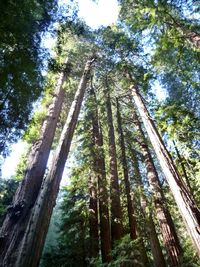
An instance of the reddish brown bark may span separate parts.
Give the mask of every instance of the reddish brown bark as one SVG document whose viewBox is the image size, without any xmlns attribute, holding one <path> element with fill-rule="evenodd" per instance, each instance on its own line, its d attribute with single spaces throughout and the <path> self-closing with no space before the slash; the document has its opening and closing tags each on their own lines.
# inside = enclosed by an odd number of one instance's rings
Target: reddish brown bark
<svg viewBox="0 0 200 267">
<path fill-rule="evenodd" d="M 127 201 L 127 206 L 129 223 L 130 235 L 131 239 L 133 239 L 133 240 L 137 238 L 136 229 L 136 222 L 134 208 L 133 204 L 133 200 L 131 196 L 130 180 L 128 170 L 127 160 L 126 155 L 126 151 L 124 137 L 122 126 L 122 123 L 120 111 L 120 105 L 118 99 L 117 100 L 117 116 L 118 128 L 119 138 L 121 150 L 121 160 L 123 167 L 123 173 L 125 186 Z"/>
<path fill-rule="evenodd" d="M 122 217 L 120 199 L 119 181 L 118 177 L 117 160 L 116 153 L 115 136 L 113 123 L 112 112 L 110 97 L 109 92 L 107 91 L 105 93 L 107 114 L 108 132 L 109 145 L 110 171 L 110 188 L 111 210 L 111 231 L 112 241 L 119 240 L 122 236 Z M 107 86 L 107 90 L 110 90 L 108 88 Z"/>
<path fill-rule="evenodd" d="M 189 233 L 192 239 L 199 257 L 200 255 L 200 211 L 196 205 L 196 204 L 182 179 L 181 178 L 175 166 L 171 157 L 164 144 L 148 111 L 136 86 L 131 86 L 131 90 L 133 95 L 134 101 L 140 114 L 149 137 L 163 171 L 170 187 L 171 191 L 178 206 Z"/>
<path fill-rule="evenodd" d="M 166 267 L 165 259 L 164 258 L 160 244 L 156 231 L 154 222 L 152 216 L 151 212 L 147 212 L 147 199 L 144 193 L 144 191 L 141 174 L 139 168 L 138 160 L 136 155 L 135 154 L 136 152 L 132 149 L 131 148 L 131 153 L 134 170 L 135 179 L 138 189 L 140 193 L 140 201 L 141 209 L 143 217 L 146 222 L 146 230 L 148 240 L 149 238 L 152 253 L 153 255 L 154 263 L 155 267 Z"/>
<path fill-rule="evenodd" d="M 53 208 L 55 205 L 60 183 L 62 176 L 65 164 L 69 151 L 73 135 L 77 121 L 81 106 L 88 79 L 90 74 L 92 64 L 95 60 L 93 58 L 86 63 L 85 69 L 83 74 L 77 91 L 73 102 L 70 109 L 67 120 L 63 129 L 55 155 L 49 172 L 46 178 L 43 182 L 40 192 L 33 210 L 21 244 L 18 253 L 17 261 L 11 266 L 20 267 L 34 267 L 38 266 L 46 235 L 47 233 Z"/>
<path fill-rule="evenodd" d="M 64 98 L 65 92 L 63 89 L 63 84 L 66 79 L 67 75 L 66 71 L 62 71 L 58 80 L 53 99 L 51 105 L 49 106 L 48 113 L 42 127 L 41 131 L 40 138 L 33 146 L 30 154 L 28 160 L 27 167 L 25 171 L 25 175 L 15 194 L 12 205 L 9 209 L 1 230 L 0 261 L 3 266 L 13 266 L 14 263 L 18 254 L 19 247 L 18 246 L 24 233 L 30 217 L 31 212 L 37 198 L 42 182 L 45 171 L 57 124 L 62 106 Z"/>
<path fill-rule="evenodd" d="M 179 241 L 171 216 L 167 207 L 163 192 L 160 183 L 159 179 L 151 154 L 149 150 L 141 124 L 137 116 L 136 112 L 133 112 L 135 126 L 138 133 L 138 140 L 141 147 L 141 151 L 144 158 L 144 162 L 147 170 L 147 175 L 150 186 L 154 197 L 154 201 L 155 205 L 157 218 L 159 223 L 164 243 L 168 253 L 169 261 L 171 267 L 180 266 L 180 261 L 181 249 Z"/>
<path fill-rule="evenodd" d="M 101 247 L 102 263 L 106 263 L 110 262 L 112 258 L 111 255 L 111 240 L 110 225 L 108 205 L 108 200 L 107 183 L 106 176 L 105 163 L 103 147 L 103 138 L 98 114 L 96 97 L 93 88 L 91 88 L 91 94 L 93 95 L 93 99 L 94 107 L 93 105 L 92 128 L 95 147 L 96 152 L 94 156 L 94 167 L 98 182 L 98 191 L 99 209 L 100 225 Z"/>
<path fill-rule="evenodd" d="M 98 214 L 97 195 L 97 180 L 95 176 L 93 174 L 90 178 L 89 185 L 90 200 L 89 205 L 89 220 L 90 238 L 90 257 L 93 258 L 97 257 L 99 253 L 99 243 L 98 224 Z"/>
</svg>

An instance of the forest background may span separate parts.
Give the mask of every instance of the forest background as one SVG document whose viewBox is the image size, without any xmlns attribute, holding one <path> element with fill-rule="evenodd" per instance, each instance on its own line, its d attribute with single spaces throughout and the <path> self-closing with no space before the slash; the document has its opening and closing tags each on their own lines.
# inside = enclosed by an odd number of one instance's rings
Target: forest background
<svg viewBox="0 0 200 267">
<path fill-rule="evenodd" d="M 3 241 L 2 258 L 3 266 L 24 266 L 39 266 L 62 266 L 199 266 L 200 247 L 198 243 L 200 226 L 199 197 L 200 174 L 199 153 L 199 52 L 200 45 L 198 1 L 118 1 L 120 8 L 119 17 L 116 23 L 94 29 L 89 27 L 79 18 L 78 5 L 74 1 L 58 3 L 53 1 L 22 1 L 17 5 L 11 1 L 3 3 L 1 22 L 1 105 L 1 133 L 0 150 L 2 157 L 8 156 L 11 144 L 22 138 L 27 144 L 26 150 L 21 157 L 15 173 L 10 179 L 0 179 L 0 219 L 2 224 L 1 235 Z M 51 137 L 53 143 L 48 150 L 51 159 L 49 164 L 37 165 L 35 160 L 41 144 Z M 41 246 L 36 250 L 37 258 L 30 253 L 38 240 L 26 230 L 23 239 L 20 233 L 29 228 L 42 236 Z M 54 39 L 55 46 L 50 55 L 43 43 L 46 36 Z M 54 209 L 60 182 L 62 176 L 67 177 L 68 185 L 62 188 L 58 196 L 57 204 Z M 70 170 L 63 173 L 66 158 Z M 44 249 L 43 244 L 51 217 L 51 221 Z M 40 179 L 30 180 L 31 171 Z M 165 94 L 163 99 L 155 95 L 158 91 Z M 65 150 L 61 150 L 64 140 L 68 140 Z M 49 121 L 52 129 L 44 133 Z M 56 102 L 60 103 L 56 114 L 54 109 Z M 15 237 L 20 245 L 14 249 Z M 62 163 L 62 172 L 55 167 Z M 77 93 L 86 90 L 82 98 Z M 14 229 L 6 236 L 12 224 Z M 25 217 L 24 225 L 19 223 Z M 166 151 L 166 147 L 170 151 L 171 157 Z M 42 260 L 39 260 L 43 249 Z M 38 174 L 33 168 L 38 168 Z M 14 23 L 17 17 L 18 23 Z M 26 251 L 22 252 L 27 245 Z"/>
</svg>

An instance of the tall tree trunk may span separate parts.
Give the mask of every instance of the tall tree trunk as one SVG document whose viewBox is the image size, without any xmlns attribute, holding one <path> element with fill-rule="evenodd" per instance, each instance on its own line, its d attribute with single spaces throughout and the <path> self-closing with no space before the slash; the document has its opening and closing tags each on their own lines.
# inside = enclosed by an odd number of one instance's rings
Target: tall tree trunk
<svg viewBox="0 0 200 267">
<path fill-rule="evenodd" d="M 89 205 L 89 220 L 90 238 L 90 257 L 93 258 L 97 257 L 99 253 L 99 243 L 98 224 L 98 214 L 97 195 L 97 183 L 95 175 L 91 175 L 90 177 L 89 186 L 89 192 L 90 196 Z"/>
<path fill-rule="evenodd" d="M 131 147 L 131 154 L 134 170 L 135 177 L 136 183 L 140 193 L 140 199 L 141 211 L 146 222 L 146 228 L 147 236 L 150 242 L 151 249 L 153 256 L 154 262 L 154 266 L 157 267 L 166 267 L 165 259 L 164 258 L 160 244 L 156 231 L 154 222 L 152 216 L 151 212 L 147 213 L 147 200 L 143 190 L 144 190 L 142 180 L 141 174 L 139 168 L 137 156 L 136 157 L 135 152 Z"/>
<path fill-rule="evenodd" d="M 63 84 L 67 77 L 67 73 L 64 69 L 60 75 L 55 91 L 52 103 L 49 107 L 48 113 L 41 129 L 40 139 L 33 145 L 31 152 L 29 156 L 27 166 L 24 177 L 15 194 L 11 207 L 9 207 L 8 212 L 1 229 L 0 237 L 1 241 L 0 250 L 0 258 L 1 266 L 9 266 L 15 263 L 19 248 L 19 244 L 22 238 L 29 220 L 31 212 L 40 190 L 47 163 L 55 132 L 60 113 L 62 108 L 65 92 L 63 88 Z"/>
<path fill-rule="evenodd" d="M 155 205 L 157 218 L 159 223 L 164 243 L 168 253 L 169 260 L 170 266 L 174 267 L 176 266 L 180 266 L 180 261 L 181 249 L 178 237 L 170 214 L 168 209 L 166 205 L 166 201 L 164 197 L 157 172 L 150 152 L 148 147 L 142 127 L 135 111 L 133 113 L 135 126 L 138 133 L 138 140 L 141 147 L 141 151 L 144 158 L 144 162 L 147 170 L 147 175 L 150 186 L 154 197 L 154 201 Z"/>
<path fill-rule="evenodd" d="M 147 218 L 146 216 L 148 225 L 147 228 L 148 234 L 150 242 L 152 252 L 154 260 L 154 266 L 157 267 L 166 267 L 165 259 L 164 258 L 160 244 L 156 230 L 152 215 L 151 212 Z"/>
<path fill-rule="evenodd" d="M 183 158 L 181 156 L 174 140 L 173 139 L 173 143 L 178 159 L 181 166 L 182 172 L 185 179 L 187 185 L 192 195 L 193 191 L 192 188 L 190 184 L 189 178 L 187 174 Z"/>
<path fill-rule="evenodd" d="M 126 150 L 125 146 L 124 137 L 122 126 L 121 116 L 120 111 L 120 106 L 118 98 L 117 101 L 117 118 L 118 126 L 119 138 L 121 149 L 121 159 L 123 167 L 123 173 L 125 186 L 127 201 L 127 205 L 129 224 L 130 232 L 130 236 L 133 240 L 137 238 L 136 229 L 136 221 L 133 203 L 133 200 L 131 196 L 130 180 L 128 172 L 127 160 L 126 155 Z"/>
<path fill-rule="evenodd" d="M 122 236 L 122 217 L 120 199 L 119 180 L 118 178 L 117 161 L 116 153 L 115 136 L 113 123 L 112 112 L 110 97 L 108 90 L 109 90 L 107 85 L 107 91 L 105 92 L 106 102 L 107 115 L 108 131 L 109 147 L 110 169 L 110 187 L 111 209 L 111 231 L 112 241 L 114 241 L 119 240 Z"/>
<path fill-rule="evenodd" d="M 97 103 L 95 93 L 93 88 L 91 88 L 91 94 L 93 94 L 93 104 L 94 102 L 92 121 L 93 135 L 95 146 L 95 150 L 94 165 L 94 169 L 97 176 L 98 184 L 98 193 L 99 207 L 100 229 L 101 243 L 101 247 L 102 263 L 106 263 L 110 262 L 112 258 L 111 253 L 111 240 L 110 225 L 108 205 L 108 200 L 107 183 L 106 176 L 105 163 L 103 147 L 103 138 L 100 124 L 99 119 L 97 107 Z"/>
<path fill-rule="evenodd" d="M 200 211 L 196 205 L 196 204 L 189 192 L 188 189 L 181 178 L 175 166 L 171 157 L 164 144 L 148 111 L 136 86 L 131 86 L 131 90 L 133 95 L 134 101 L 137 107 L 151 142 L 161 166 L 169 185 L 175 200 L 179 208 L 181 214 L 186 225 L 188 232 L 192 239 L 199 257 L 200 255 Z"/>
<path fill-rule="evenodd" d="M 73 102 L 70 109 L 67 120 L 63 129 L 56 152 L 49 172 L 46 178 L 43 182 L 42 187 L 34 207 L 21 244 L 18 253 L 18 257 L 16 262 L 11 266 L 20 267 L 34 267 L 38 266 L 48 228 L 52 212 L 55 205 L 60 183 L 62 176 L 65 164 L 69 151 L 73 135 L 77 121 L 87 83 L 91 70 L 92 63 L 95 62 L 93 58 L 86 63 L 85 69 Z"/>
</svg>

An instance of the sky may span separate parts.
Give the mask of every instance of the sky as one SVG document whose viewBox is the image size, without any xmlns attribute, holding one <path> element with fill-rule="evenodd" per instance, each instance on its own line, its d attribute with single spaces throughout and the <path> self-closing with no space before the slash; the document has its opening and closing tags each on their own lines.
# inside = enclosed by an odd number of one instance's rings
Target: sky
<svg viewBox="0 0 200 267">
<path fill-rule="evenodd" d="M 79 12 L 79 16 L 84 18 L 88 26 L 92 27 L 94 29 L 98 28 L 100 26 L 106 26 L 116 22 L 118 15 L 119 11 L 119 7 L 117 1 L 118 0 L 97 0 L 96 3 L 94 1 L 88 0 L 79 0 L 79 6 L 80 10 Z"/>
<path fill-rule="evenodd" d="M 117 1 L 118 0 L 96 0 L 95 2 L 91 0 L 77 0 L 79 7 L 79 16 L 84 19 L 87 25 L 95 29 L 101 26 L 107 26 L 111 24 L 116 22 L 118 15 L 119 11 L 119 7 Z M 11 152 L 10 156 L 6 158 L 2 166 L 2 178 L 9 178 L 15 174 L 16 168 L 21 156 L 26 148 L 26 144 L 20 140 L 17 144 L 12 145 Z M 55 41 L 50 38 L 46 38 L 43 44 L 46 48 L 50 48 L 54 45 Z M 66 2 L 66 0 L 60 0 L 60 2 Z"/>
</svg>

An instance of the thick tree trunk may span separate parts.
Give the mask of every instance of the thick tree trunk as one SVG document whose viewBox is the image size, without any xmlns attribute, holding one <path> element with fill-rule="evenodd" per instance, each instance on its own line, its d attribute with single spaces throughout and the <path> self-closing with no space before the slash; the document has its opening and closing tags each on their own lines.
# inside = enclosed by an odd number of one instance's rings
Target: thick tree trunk
<svg viewBox="0 0 200 267">
<path fill-rule="evenodd" d="M 0 250 L 0 262 L 1 266 L 11 266 L 15 263 L 19 248 L 19 244 L 24 233 L 33 207 L 37 198 L 42 182 L 45 171 L 56 128 L 63 102 L 65 93 L 63 89 L 63 84 L 68 74 L 64 71 L 61 72 L 55 91 L 52 103 L 49 107 L 47 115 L 42 127 L 41 131 L 40 138 L 33 146 L 30 154 L 28 160 L 27 167 L 25 171 L 25 175 L 14 196 L 12 206 L 8 210 L 8 212 L 1 229 L 0 237 L 1 241 Z"/>
<path fill-rule="evenodd" d="M 108 131 L 109 147 L 110 169 L 110 187 L 111 209 L 111 231 L 112 241 L 114 241 L 119 240 L 122 236 L 122 217 L 120 199 L 119 181 L 118 177 L 117 162 L 116 152 L 115 137 L 113 122 L 111 105 L 110 96 L 108 91 L 105 91 L 107 115 Z M 108 86 L 107 89 L 108 90 Z"/>
<path fill-rule="evenodd" d="M 141 96 L 138 91 L 138 88 L 135 86 L 131 86 L 131 90 L 133 95 L 134 101 L 137 107 L 147 132 L 155 151 L 161 166 L 169 185 L 175 200 L 178 206 L 187 228 L 188 232 L 190 235 L 196 248 L 198 254 L 200 257 L 200 211 L 196 205 L 196 204 L 189 192 L 188 189 L 181 178 L 174 164 L 172 159 L 163 142 L 150 115 L 147 110 Z"/>
<path fill-rule="evenodd" d="M 142 181 L 142 179 L 139 168 L 137 156 L 136 157 L 135 152 L 132 148 L 131 151 L 133 153 L 131 153 L 134 170 L 135 178 L 138 189 L 140 193 L 140 200 L 141 210 L 144 218 L 146 222 L 146 229 L 147 236 L 150 242 L 151 249 L 153 256 L 154 262 L 154 266 L 157 267 L 166 267 L 165 259 L 164 258 L 160 244 L 156 231 L 154 222 L 152 216 L 151 212 L 147 212 L 147 200 L 145 195 L 143 191 L 144 187 Z"/>
<path fill-rule="evenodd" d="M 119 138 L 121 149 L 121 160 L 123 167 L 123 173 L 125 186 L 127 201 L 127 205 L 129 224 L 130 232 L 130 236 L 133 240 L 137 238 L 136 229 L 136 221 L 134 209 L 133 204 L 133 200 L 131 196 L 130 180 L 129 176 L 128 169 L 126 154 L 126 150 L 125 146 L 124 137 L 122 126 L 121 116 L 120 111 L 120 105 L 118 99 L 117 100 L 117 116 L 118 128 Z"/>
<path fill-rule="evenodd" d="M 178 237 L 170 214 L 167 208 L 166 201 L 163 194 L 159 179 L 152 157 L 145 139 L 145 136 L 143 132 L 142 127 L 138 118 L 136 112 L 133 112 L 135 126 L 138 133 L 138 140 L 141 147 L 141 151 L 144 158 L 144 162 L 147 170 L 147 175 L 150 186 L 154 197 L 154 201 L 155 205 L 157 218 L 159 223 L 164 243 L 168 253 L 169 260 L 170 266 L 174 267 L 176 266 L 180 266 L 180 261 L 181 249 Z"/>
<path fill-rule="evenodd" d="M 152 215 L 150 213 L 149 216 L 147 220 L 148 225 L 147 229 L 151 247 L 152 252 L 154 260 L 154 266 L 157 267 L 166 267 L 165 259 L 164 258 L 160 244 L 157 233 L 156 232 L 155 226 Z"/>
<path fill-rule="evenodd" d="M 38 266 L 46 235 L 48 230 L 49 225 L 52 212 L 55 205 L 60 183 L 62 176 L 65 164 L 69 151 L 73 135 L 77 121 L 81 106 L 88 79 L 90 74 L 92 63 L 94 62 L 94 58 L 86 63 L 85 69 L 73 102 L 70 109 L 67 120 L 63 129 L 59 142 L 52 164 L 51 168 L 46 178 L 43 182 L 42 187 L 34 207 L 19 250 L 18 255 L 17 261 L 11 266 L 20 267 L 34 267 Z"/>
<path fill-rule="evenodd" d="M 93 100 L 94 106 L 94 112 L 92 117 L 93 135 L 96 150 L 95 148 L 94 169 L 97 176 L 98 184 L 98 195 L 99 207 L 100 229 L 101 243 L 101 247 L 102 263 L 106 263 L 110 262 L 112 258 L 111 253 L 111 240 L 110 225 L 108 205 L 108 200 L 107 183 L 106 176 L 105 163 L 103 147 L 103 138 L 98 114 L 96 97 L 93 88 L 91 88 L 91 94 L 93 94 L 94 102 Z"/>
<path fill-rule="evenodd" d="M 90 238 L 90 257 L 93 258 L 97 257 L 99 253 L 99 243 L 98 224 L 98 214 L 97 195 L 97 180 L 95 176 L 93 174 L 90 178 L 89 185 L 90 202 L 89 203 L 89 220 Z"/>
</svg>

